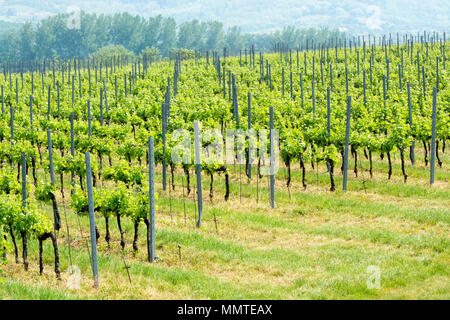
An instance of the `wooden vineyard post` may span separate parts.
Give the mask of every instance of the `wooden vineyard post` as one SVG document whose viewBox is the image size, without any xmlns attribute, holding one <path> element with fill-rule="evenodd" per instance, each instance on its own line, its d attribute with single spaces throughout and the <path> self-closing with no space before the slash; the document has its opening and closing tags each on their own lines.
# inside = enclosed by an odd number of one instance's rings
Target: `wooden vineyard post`
<svg viewBox="0 0 450 320">
<path fill-rule="evenodd" d="M 22 174 L 22 205 L 23 209 L 25 209 L 27 204 L 27 183 L 26 179 L 27 171 L 26 156 L 25 152 L 22 152 L 21 156 Z"/>
<path fill-rule="evenodd" d="M 274 136 L 274 127 L 273 112 L 273 108 L 271 105 L 270 110 L 270 186 L 271 208 L 274 209 L 275 207 L 275 190 L 274 192 L 275 183 L 274 168 L 275 164 L 274 143 L 275 145 Z"/>
<path fill-rule="evenodd" d="M 363 90 L 364 104 L 368 103 L 367 102 L 366 95 L 366 72 L 367 71 L 363 70 Z"/>
<path fill-rule="evenodd" d="M 235 78 L 235 76 L 233 73 L 232 78 L 232 100 L 233 104 L 234 116 L 236 121 L 236 125 L 238 128 L 239 124 L 239 111 L 237 94 L 237 90 Z"/>
<path fill-rule="evenodd" d="M 30 125 L 32 131 L 33 129 L 33 96 L 30 96 Z"/>
<path fill-rule="evenodd" d="M 57 98 L 58 112 L 58 116 L 60 112 L 60 92 L 59 79 L 57 82 Z"/>
<path fill-rule="evenodd" d="M 96 228 L 95 224 L 94 205 L 93 193 L 92 178 L 91 163 L 90 154 L 88 151 L 85 155 L 86 171 L 86 177 L 88 196 L 89 215 L 90 225 L 91 244 L 92 256 L 92 265 L 94 284 L 94 288 L 98 288 L 99 284 L 98 268 L 97 249 Z"/>
<path fill-rule="evenodd" d="M 232 95 L 231 91 L 232 87 L 232 81 L 231 70 L 228 70 L 228 101 L 231 102 Z"/>
<path fill-rule="evenodd" d="M 89 99 L 88 101 L 88 111 L 87 109 L 88 113 L 88 137 L 91 138 L 92 132 L 91 114 L 91 103 Z"/>
<path fill-rule="evenodd" d="M 75 150 L 74 149 L 74 116 L 73 111 L 70 115 L 70 132 L 71 144 L 70 148 L 71 152 L 71 156 L 74 157 Z M 72 192 L 74 188 L 75 187 L 75 183 L 74 179 L 75 175 L 74 171 L 72 169 L 71 176 L 71 180 Z"/>
<path fill-rule="evenodd" d="M 409 121 L 410 128 L 412 129 L 413 126 L 412 113 L 411 97 L 410 92 L 410 82 L 407 83 L 408 102 Z M 414 155 L 415 142 L 416 141 L 412 140 L 410 148 L 410 156 L 411 164 L 414 165 L 415 163 L 415 153 Z"/>
<path fill-rule="evenodd" d="M 51 184 L 54 190 L 55 187 L 55 175 L 54 170 L 53 155 L 52 142 L 51 137 L 51 133 L 50 129 L 47 129 L 48 146 L 49 158 L 49 165 L 51 181 Z M 60 227 L 60 223 L 56 208 L 54 202 L 53 206 L 54 220 L 54 229 L 59 231 Z M 56 202 L 56 198 L 52 201 Z"/>
<path fill-rule="evenodd" d="M 359 56 L 359 50 L 357 50 L 357 72 L 359 76 L 360 71 Z"/>
<path fill-rule="evenodd" d="M 133 84 L 134 79 L 132 78 L 132 74 L 133 73 L 129 72 L 129 78 L 128 76 L 129 82 L 128 80 L 129 86 L 129 92 L 130 96 L 134 95 L 132 93 L 132 87 L 134 83 Z"/>
<path fill-rule="evenodd" d="M 11 144 L 13 144 L 14 140 L 14 110 L 12 105 L 10 105 L 10 124 L 11 140 Z"/>
<path fill-rule="evenodd" d="M 423 96 L 425 100 L 426 92 L 426 83 L 425 68 L 426 67 L 422 66 L 422 76 L 423 92 Z"/>
<path fill-rule="evenodd" d="M 18 85 L 18 81 L 17 76 L 15 80 L 16 96 L 16 103 L 18 106 L 19 102 L 19 92 Z"/>
<path fill-rule="evenodd" d="M 226 79 L 225 64 L 223 67 L 223 97 L 225 100 L 226 96 Z"/>
<path fill-rule="evenodd" d="M 300 80 L 301 96 L 301 105 L 303 109 L 304 106 L 304 95 L 303 84 L 302 73 L 300 73 Z"/>
<path fill-rule="evenodd" d="M 167 191 L 167 164 L 165 159 L 166 147 L 166 143 L 167 113 L 167 107 L 165 102 L 163 102 L 162 105 L 162 130 L 163 150 L 162 173 L 162 183 L 163 191 Z"/>
<path fill-rule="evenodd" d="M 252 160 L 253 162 L 252 155 L 252 140 L 251 142 L 252 137 L 250 133 L 251 131 L 251 94 L 252 93 L 248 92 L 248 110 L 247 114 L 248 122 L 248 132 L 249 136 L 248 149 L 248 160 L 247 158 L 248 164 L 248 168 L 247 175 L 250 180 L 252 177 Z"/>
<path fill-rule="evenodd" d="M 103 125 L 103 88 L 100 88 L 100 123 L 102 127 Z"/>
<path fill-rule="evenodd" d="M 320 59 L 320 63 L 321 77 L 321 84 L 323 88 L 324 85 L 323 70 L 323 61 L 324 60 Z"/>
<path fill-rule="evenodd" d="M 255 66 L 255 52 L 254 45 L 252 45 L 252 50 L 251 55 L 252 59 L 251 59 L 252 61 L 253 69 L 257 68 Z"/>
<path fill-rule="evenodd" d="M 390 76 L 389 78 L 390 72 L 390 67 L 389 69 L 390 63 L 388 58 L 386 61 L 386 92 L 390 91 L 389 90 L 389 84 Z"/>
<path fill-rule="evenodd" d="M 330 87 L 327 87 L 327 143 L 328 147 L 330 145 L 331 133 L 331 91 Z M 327 169 L 329 173 L 330 177 L 331 187 L 330 186 L 330 191 L 335 191 L 334 172 L 334 164 L 333 160 L 328 157 L 327 160 Z"/>
<path fill-rule="evenodd" d="M 332 69 L 332 65 L 330 62 L 330 88 L 332 92 L 333 90 L 333 76 Z"/>
<path fill-rule="evenodd" d="M 45 70 L 42 72 L 41 73 L 41 77 L 42 81 L 41 79 L 42 85 L 42 92 L 44 96 L 45 92 L 45 80 L 44 76 Z M 44 65 L 44 70 L 45 68 L 45 63 Z"/>
<path fill-rule="evenodd" d="M 331 110 L 330 91 L 330 87 L 328 87 L 327 90 L 327 135 L 328 141 L 330 138 L 331 120 Z"/>
<path fill-rule="evenodd" d="M 22 209 L 24 214 L 26 214 L 27 200 L 27 187 L 26 176 L 27 172 L 26 163 L 26 157 L 25 152 L 22 152 L 21 156 L 22 174 Z M 21 232 L 23 247 L 23 259 L 24 267 L 25 271 L 28 271 L 29 264 L 28 263 L 28 241 L 26 232 Z"/>
<path fill-rule="evenodd" d="M 175 64 L 174 79 L 174 89 L 173 87 L 174 94 L 174 98 L 176 98 L 178 91 L 178 79 L 179 75 L 178 70 L 178 62 Z M 220 82 L 221 77 L 220 76 L 220 71 L 218 77 Z M 178 61 L 178 59 L 176 60 Z M 220 84 L 219 85 L 220 87 Z"/>
<path fill-rule="evenodd" d="M 5 87 L 1 86 L 1 104 L 2 116 L 4 113 L 4 88 Z"/>
<path fill-rule="evenodd" d="M 430 185 L 431 187 L 434 183 L 435 177 L 435 168 L 436 146 L 436 111 L 437 105 L 436 107 L 437 101 L 437 88 L 433 88 L 433 94 L 432 125 L 432 134 L 431 145 L 430 166 Z"/>
<path fill-rule="evenodd" d="M 439 91 L 439 57 L 436 57 L 436 90 Z"/>
<path fill-rule="evenodd" d="M 197 190 L 198 212 L 198 216 L 197 227 L 200 228 L 202 220 L 202 191 L 201 168 L 201 162 L 200 137 L 200 133 L 199 122 L 195 120 L 194 124 L 195 156 L 195 161 L 197 181 Z"/>
<path fill-rule="evenodd" d="M 117 74 L 115 77 L 115 96 L 116 108 L 117 106 L 118 99 L 118 95 L 117 80 Z"/>
<path fill-rule="evenodd" d="M 346 93 L 348 96 L 349 91 L 348 86 L 348 70 L 347 61 L 347 57 L 345 60 L 345 67 L 346 83 Z"/>
<path fill-rule="evenodd" d="M 347 102 L 346 123 L 345 144 L 344 150 L 344 154 L 343 183 L 343 190 L 347 192 L 347 188 L 348 168 L 348 159 L 350 130 L 350 122 L 351 102 L 351 98 L 349 95 Z"/>
<path fill-rule="evenodd" d="M 155 199 L 154 166 L 154 141 L 152 136 L 149 139 L 149 209 L 150 207 L 149 214 L 149 229 L 147 233 L 148 251 L 148 258 L 149 262 L 153 262 L 156 258 L 155 232 Z"/>
</svg>

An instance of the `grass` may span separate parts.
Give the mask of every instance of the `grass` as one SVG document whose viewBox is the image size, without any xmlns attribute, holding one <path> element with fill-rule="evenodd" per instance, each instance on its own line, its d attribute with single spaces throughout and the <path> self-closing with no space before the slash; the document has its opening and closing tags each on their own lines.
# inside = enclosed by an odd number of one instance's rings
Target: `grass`
<svg viewBox="0 0 450 320">
<path fill-rule="evenodd" d="M 450 177 L 448 153 L 442 154 L 443 168 L 437 168 L 436 185 L 428 187 L 428 169 L 424 166 L 418 149 L 416 166 L 407 165 L 408 181 L 404 184 L 400 169 L 398 155 L 393 155 L 394 176 L 387 180 L 387 160 L 374 159 L 374 178 L 369 178 L 367 160 L 362 158 L 361 164 L 364 169 L 364 184 L 361 170 L 358 179 L 349 171 L 348 193 L 341 192 L 342 178 L 337 167 L 336 174 L 337 192 L 329 193 L 329 177 L 323 164 L 316 170 L 308 169 L 306 191 L 301 186 L 301 173 L 296 165 L 292 172 L 293 181 L 289 191 L 286 187 L 284 168 L 278 172 L 276 186 L 276 208 L 270 210 L 266 177 L 259 182 L 242 179 L 242 200 L 239 195 L 239 169 L 231 169 L 231 193 L 229 202 L 222 200 L 225 190 L 223 177 L 215 176 L 213 202 L 209 201 L 209 178 L 203 177 L 204 219 L 201 229 L 195 227 L 196 212 L 192 193 L 183 200 L 181 170 L 175 177 L 176 189 L 170 193 L 161 191 L 161 167 L 157 168 L 157 189 L 159 193 L 156 232 L 158 261 L 151 263 L 146 262 L 145 225 L 140 228 L 139 253 L 133 254 L 131 244 L 134 228 L 129 218 L 123 221 L 127 245 L 123 256 L 120 247 L 120 238 L 115 222 L 111 226 L 113 242 L 109 250 L 101 237 L 99 244 L 100 289 L 94 289 L 89 258 L 86 247 L 89 231 L 88 217 L 82 217 L 80 227 L 73 212 L 66 206 L 67 222 L 64 218 L 62 202 L 59 202 L 64 225 L 58 236 L 63 274 L 63 281 L 57 281 L 52 270 L 53 257 L 51 244 L 47 242 L 44 247 L 45 274 L 39 277 L 37 256 L 38 244 L 36 240 L 30 241 L 30 271 L 24 272 L 21 264 L 14 264 L 12 254 L 8 254 L 9 263 L 3 266 L 0 287 L 0 298 L 5 299 L 450 299 L 450 195 L 448 183 Z M 65 272 L 70 265 L 65 222 L 69 225 L 71 234 L 72 262 L 81 269 L 82 281 L 80 290 L 69 290 L 66 285 L 68 276 Z M 380 289 L 369 289 L 366 283 L 369 276 L 367 268 L 372 265 L 380 267 Z M 104 220 L 97 216 L 97 224 L 104 238 Z M 43 209 L 51 216 L 51 207 L 43 205 Z M 125 265 L 129 267 L 130 283 Z"/>
</svg>

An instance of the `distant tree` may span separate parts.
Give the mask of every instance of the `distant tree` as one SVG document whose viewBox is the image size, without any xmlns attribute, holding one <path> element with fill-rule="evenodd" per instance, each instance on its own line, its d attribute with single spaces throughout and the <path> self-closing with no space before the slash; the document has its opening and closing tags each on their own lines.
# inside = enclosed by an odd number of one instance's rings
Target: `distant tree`
<svg viewBox="0 0 450 320">
<path fill-rule="evenodd" d="M 205 44 L 205 38 L 207 30 L 207 24 L 204 22 L 201 23 L 197 20 L 193 20 L 192 23 L 192 32 L 194 36 L 194 40 L 189 48 L 192 49 L 197 49 L 204 48 Z"/>
<path fill-rule="evenodd" d="M 97 48 L 101 47 L 106 46 L 112 42 L 110 34 L 110 30 L 112 21 L 112 17 L 108 15 L 102 15 L 96 16 L 95 25 L 95 33 L 94 31 L 96 42 Z"/>
<path fill-rule="evenodd" d="M 192 26 L 191 22 L 185 22 L 180 25 L 178 32 L 178 40 L 177 44 L 179 48 L 187 48 L 191 47 L 194 39 L 194 35 L 192 31 Z"/>
<path fill-rule="evenodd" d="M 48 20 L 44 20 L 36 26 L 35 33 L 35 52 L 36 58 L 40 60 L 55 56 L 60 56 L 59 51 L 58 53 L 55 41 L 56 35 L 53 31 L 52 27 Z"/>
<path fill-rule="evenodd" d="M 144 27 L 144 40 L 145 46 L 159 48 L 159 46 L 158 41 L 159 41 L 162 28 L 163 21 L 163 17 L 160 15 L 154 17 L 150 17 L 146 22 L 145 26 Z"/>
<path fill-rule="evenodd" d="M 121 45 L 111 45 L 113 46 L 108 46 L 101 48 L 94 53 L 94 54 L 90 55 L 91 59 L 93 57 L 97 59 L 102 59 L 104 60 L 109 59 L 115 56 L 119 56 L 133 58 L 135 57 L 135 54 Z"/>
<path fill-rule="evenodd" d="M 205 38 L 207 31 L 208 26 L 207 23 L 200 23 L 197 19 L 189 22 L 185 22 L 181 24 L 178 30 L 178 48 L 186 48 L 197 49 L 204 48 L 205 44 Z"/>
<path fill-rule="evenodd" d="M 207 27 L 205 45 L 205 49 L 208 50 L 213 50 L 222 47 L 223 43 L 223 24 L 219 22 L 215 21 L 212 21 L 207 23 Z"/>
<path fill-rule="evenodd" d="M 20 59 L 23 61 L 30 61 L 35 59 L 35 48 L 34 44 L 35 40 L 35 36 L 33 30 L 32 24 L 30 23 L 25 23 L 21 28 L 19 32 L 20 42 L 19 40 Z"/>
<path fill-rule="evenodd" d="M 8 43 L 6 47 L 5 54 L 6 61 L 17 61 L 20 56 L 20 36 L 18 32 L 19 31 L 13 30 L 7 34 Z"/>
<path fill-rule="evenodd" d="M 130 43 L 133 35 L 136 30 L 142 22 L 141 17 L 137 16 L 133 16 L 128 13 L 119 13 L 121 14 L 116 14 L 112 17 L 112 21 L 110 29 L 111 39 L 113 44 L 117 45 L 121 45 L 125 47 L 130 48 Z"/>
<path fill-rule="evenodd" d="M 158 47 L 161 52 L 166 56 L 170 53 L 173 48 L 176 48 L 176 23 L 174 19 L 172 18 L 168 18 L 163 21 L 162 28 L 161 32 L 159 36 Z"/>
<path fill-rule="evenodd" d="M 70 59 L 76 57 L 83 58 L 92 55 L 102 56 L 123 55 L 132 56 L 146 52 L 147 55 L 159 60 L 160 55 L 166 57 L 180 48 L 184 50 L 216 50 L 220 52 L 224 47 L 228 48 L 230 54 L 239 54 L 239 49 L 250 48 L 253 44 L 259 50 L 271 51 L 276 43 L 282 43 L 292 48 L 302 45 L 313 39 L 315 43 L 324 43 L 330 39 L 343 38 L 345 34 L 336 30 L 311 28 L 307 29 L 300 29 L 293 26 L 286 27 L 282 30 L 269 33 L 261 33 L 255 34 L 243 33 L 240 27 L 232 27 L 224 31 L 223 24 L 217 21 L 202 22 L 195 20 L 184 22 L 178 26 L 173 18 L 165 18 L 160 15 L 146 19 L 138 15 L 134 16 L 128 13 L 120 13 L 113 15 L 98 15 L 81 12 L 81 21 L 79 29 L 68 26 L 69 14 L 59 14 L 42 20 L 36 25 L 28 23 L 14 29 L 0 33 L 0 62 L 28 61 L 36 59 Z"/>
<path fill-rule="evenodd" d="M 241 31 L 240 27 L 235 26 L 231 28 L 230 28 L 225 36 L 225 42 L 228 49 L 231 54 L 236 54 L 240 51 L 239 50 L 243 48 L 245 43 L 244 37 L 242 37 Z"/>
</svg>

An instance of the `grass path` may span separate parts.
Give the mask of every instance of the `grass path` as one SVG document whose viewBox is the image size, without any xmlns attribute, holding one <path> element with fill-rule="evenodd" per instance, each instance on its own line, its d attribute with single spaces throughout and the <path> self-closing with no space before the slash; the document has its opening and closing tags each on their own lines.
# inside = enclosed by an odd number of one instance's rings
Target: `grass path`
<svg viewBox="0 0 450 320">
<path fill-rule="evenodd" d="M 308 166 L 306 191 L 301 186 L 301 172 L 293 166 L 291 190 L 285 187 L 285 173 L 281 169 L 277 176 L 276 209 L 269 210 L 266 177 L 257 186 L 255 180 L 242 179 L 242 200 L 239 199 L 239 170 L 232 169 L 230 202 L 223 201 L 224 187 L 223 177 L 215 177 L 213 204 L 209 203 L 209 179 L 205 176 L 203 180 L 204 203 L 204 221 L 201 229 L 195 228 L 195 210 L 192 193 L 184 202 L 181 186 L 182 174 L 176 174 L 176 190 L 165 193 L 161 192 L 160 174 L 157 175 L 157 188 L 159 192 L 156 232 L 158 261 L 152 264 L 146 262 L 145 226 L 140 227 L 139 253 L 133 254 L 131 244 L 134 228 L 129 218 L 123 221 L 127 246 L 122 258 L 116 224 L 112 223 L 112 247 L 108 249 L 102 237 L 99 243 L 99 265 L 101 285 L 98 291 L 92 288 L 90 262 L 85 245 L 89 231 L 88 217 L 81 217 L 81 226 L 85 241 L 81 237 L 75 214 L 66 206 L 72 241 L 72 260 L 82 271 L 82 287 L 78 292 L 66 288 L 67 273 L 63 273 L 63 281 L 56 281 L 52 269 L 53 254 L 50 243 L 45 243 L 45 273 L 41 278 L 38 273 L 37 240 L 30 241 L 30 272 L 24 273 L 22 265 L 13 262 L 3 267 L 0 294 L 1 299 L 278 299 L 450 299 L 450 197 L 449 186 L 450 170 L 445 164 L 450 163 L 448 154 L 440 154 L 445 166 L 437 169 L 437 183 L 431 189 L 428 185 L 428 171 L 419 160 L 416 168 L 407 163 L 408 183 L 403 183 L 397 156 L 393 154 L 394 176 L 387 181 L 387 161 L 374 160 L 374 176 L 371 180 L 366 170 L 364 185 L 361 174 L 355 179 L 350 165 L 348 192 L 339 191 L 342 180 L 340 172 L 336 172 L 337 192 L 328 192 L 329 177 L 323 165 L 314 171 Z M 64 216 L 63 227 L 58 236 L 62 270 L 66 271 L 69 265 Z M 381 289 L 369 289 L 366 284 L 368 276 L 367 268 L 372 265 L 381 268 Z M 97 224 L 104 238 L 104 220 L 98 217 Z M 129 282 L 124 262 L 128 265 L 132 283 Z M 364 158 L 361 162 L 364 169 L 369 165 Z M 51 208 L 45 205 L 45 209 L 51 217 Z M 8 253 L 8 261 L 13 261 L 12 255 Z M 60 210 L 63 215 L 63 207 L 60 200 Z M 416 158 L 421 159 L 419 149 Z M 258 189 L 259 201 L 255 197 Z"/>
</svg>

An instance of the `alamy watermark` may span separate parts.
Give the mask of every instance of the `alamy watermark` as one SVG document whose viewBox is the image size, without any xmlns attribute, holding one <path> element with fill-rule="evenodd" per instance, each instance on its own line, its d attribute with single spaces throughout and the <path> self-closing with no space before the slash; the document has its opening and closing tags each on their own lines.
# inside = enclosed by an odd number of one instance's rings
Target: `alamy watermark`
<svg viewBox="0 0 450 320">
<path fill-rule="evenodd" d="M 66 272 L 68 276 L 66 284 L 68 289 L 73 290 L 80 290 L 81 288 L 81 279 L 82 279 L 81 275 L 81 271 L 79 267 L 71 265 L 67 270 L 67 272 Z"/>
<path fill-rule="evenodd" d="M 192 139 L 191 134 L 187 129 L 176 129 L 172 133 L 167 143 L 172 144 L 171 159 L 174 164 L 192 164 L 211 165 L 215 164 L 220 165 L 227 164 L 231 165 L 236 164 L 240 165 L 245 164 L 257 165 L 259 162 L 262 175 L 272 175 L 277 173 L 279 168 L 279 160 L 280 150 L 278 129 L 267 130 L 263 129 L 256 131 L 252 129 L 248 130 L 234 129 L 228 129 L 224 132 L 218 129 L 199 130 L 199 137 L 200 155 L 199 159 L 191 156 L 195 153 L 195 147 L 193 141 L 197 138 Z"/>
<path fill-rule="evenodd" d="M 380 289 L 381 287 L 381 271 L 380 267 L 374 265 L 370 265 L 369 267 L 368 265 L 366 272 L 368 276 L 366 283 L 368 289 Z"/>
<path fill-rule="evenodd" d="M 81 11 L 79 7 L 75 6 L 69 6 L 66 11 L 68 15 L 68 17 L 66 23 L 66 27 L 70 30 L 77 30 L 81 29 Z"/>
</svg>

